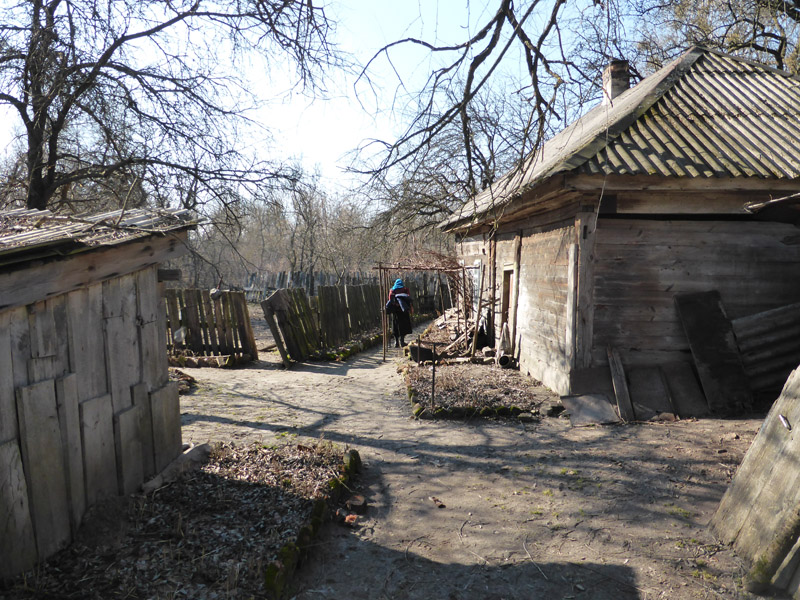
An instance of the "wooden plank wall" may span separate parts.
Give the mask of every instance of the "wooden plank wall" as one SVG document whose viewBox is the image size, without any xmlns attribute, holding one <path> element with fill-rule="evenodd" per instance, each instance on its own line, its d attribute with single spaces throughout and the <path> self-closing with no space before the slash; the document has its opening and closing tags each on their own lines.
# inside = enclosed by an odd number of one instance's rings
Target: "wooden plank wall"
<svg viewBox="0 0 800 600">
<path fill-rule="evenodd" d="M 607 364 L 606 347 L 617 347 L 625 365 L 651 365 L 691 360 L 691 353 L 673 301 L 675 294 L 718 290 L 730 318 L 735 319 L 800 301 L 800 245 L 795 244 L 797 229 L 788 224 L 760 222 L 618 219 L 599 218 L 597 227 L 594 266 L 594 318 L 591 357 L 592 367 Z"/>
<path fill-rule="evenodd" d="M 87 507 L 105 495 L 129 492 L 154 474 L 154 465 L 170 462 L 181 450 L 174 442 L 158 455 L 152 437 L 175 439 L 180 437 L 180 421 L 151 418 L 149 407 L 155 394 L 172 415 L 179 412 L 177 389 L 169 384 L 157 276 L 157 265 L 28 305 L 0 312 L 0 430 L 0 513 L 10 517 L 0 520 L 0 579 L 27 569 L 71 541 Z"/>
<path fill-rule="evenodd" d="M 244 292 L 226 291 L 212 298 L 208 289 L 167 289 L 165 301 L 167 312 L 167 348 L 174 347 L 174 335 L 181 327 L 185 327 L 185 340 L 182 345 L 199 356 L 225 356 L 233 354 L 247 354 L 254 360 L 259 359 Z"/>
<path fill-rule="evenodd" d="M 520 369 L 559 393 L 564 394 L 569 393 L 569 372 L 567 335 L 570 256 L 575 255 L 569 251 L 575 239 L 574 228 L 570 227 L 539 233 L 526 233 L 522 236 L 521 247 L 517 312 L 516 341 Z"/>
</svg>

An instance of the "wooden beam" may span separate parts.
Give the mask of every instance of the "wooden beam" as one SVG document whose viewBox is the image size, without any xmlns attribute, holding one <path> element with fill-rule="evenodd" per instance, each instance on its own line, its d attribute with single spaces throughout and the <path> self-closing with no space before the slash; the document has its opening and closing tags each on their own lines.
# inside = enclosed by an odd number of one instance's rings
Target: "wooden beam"
<svg viewBox="0 0 800 600">
<path fill-rule="evenodd" d="M 30 304 L 60 294 L 72 291 L 91 284 L 131 273 L 143 267 L 181 256 L 187 252 L 186 245 L 187 233 L 183 231 L 163 236 L 153 236 L 147 239 L 85 252 L 77 255 L 24 265 L 17 269 L 0 273 L 0 310 Z"/>
<path fill-rule="evenodd" d="M 569 245 L 567 298 L 566 307 L 565 356 L 570 372 L 576 368 L 576 317 L 578 302 L 578 273 L 579 269 L 578 250 L 578 244 L 573 243 Z"/>
<path fill-rule="evenodd" d="M 182 277 L 182 271 L 179 269 L 158 269 L 158 282 L 173 281 L 180 281 Z"/>
<path fill-rule="evenodd" d="M 694 191 L 731 191 L 768 192 L 772 191 L 791 192 L 800 191 L 800 179 L 787 179 L 733 178 L 721 178 L 717 177 L 705 178 L 671 177 L 636 175 L 599 175 L 569 174 L 564 177 L 564 190 L 598 192 L 603 188 L 607 194 L 619 191 L 634 191 L 638 190 L 687 192 Z"/>
</svg>

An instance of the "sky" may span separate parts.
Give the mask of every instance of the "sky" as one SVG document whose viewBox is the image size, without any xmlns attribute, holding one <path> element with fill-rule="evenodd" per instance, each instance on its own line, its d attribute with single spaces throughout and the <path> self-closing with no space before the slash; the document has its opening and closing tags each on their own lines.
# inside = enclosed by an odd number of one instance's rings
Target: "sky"
<svg viewBox="0 0 800 600">
<path fill-rule="evenodd" d="M 347 187 L 350 178 L 343 173 L 352 158 L 350 153 L 367 139 L 391 140 L 403 131 L 402 110 L 403 98 L 394 69 L 401 73 L 410 85 L 427 76 L 431 69 L 430 59 L 427 53 L 406 46 L 392 52 L 392 66 L 382 57 L 374 63 L 370 72 L 378 87 L 376 96 L 363 81 L 356 87 L 356 74 L 330 73 L 328 97 L 307 98 L 295 93 L 289 98 L 279 96 L 269 103 L 268 108 L 260 113 L 259 118 L 272 133 L 277 148 L 288 156 L 299 158 L 308 171 L 319 170 L 326 182 L 335 187 Z M 388 1 L 384 0 L 333 0 L 325 11 L 338 24 L 335 40 L 341 49 L 351 55 L 361 64 L 366 64 L 382 46 L 406 37 L 420 37 L 430 42 L 462 42 L 465 28 L 481 21 L 496 2 L 489 0 Z M 287 86 L 288 82 L 273 81 L 273 93 Z"/>
<path fill-rule="evenodd" d="M 344 172 L 350 161 L 349 153 L 368 138 L 392 139 L 402 132 L 402 88 L 398 98 L 398 79 L 393 70 L 400 72 L 411 87 L 431 71 L 429 54 L 405 46 L 393 52 L 391 66 L 384 58 L 375 62 L 370 72 L 378 88 L 377 96 L 363 83 L 354 91 L 356 74 L 333 71 L 328 74 L 326 96 L 310 98 L 298 93 L 286 94 L 291 85 L 288 70 L 273 69 L 268 80 L 257 80 L 258 93 L 266 102 L 266 107 L 251 115 L 271 136 L 271 146 L 264 149 L 267 155 L 300 159 L 308 172 L 320 171 L 324 181 L 334 188 L 346 189 L 350 179 Z M 384 45 L 405 37 L 418 37 L 434 43 L 462 41 L 466 28 L 473 29 L 496 5 L 496 0 L 329 0 L 325 9 L 328 16 L 337 23 L 334 42 L 359 63 L 364 64 Z M 8 152 L 18 119 L 7 107 L 0 106 L 0 148 Z M 263 142 L 259 136 L 240 142 L 258 152 Z"/>
</svg>

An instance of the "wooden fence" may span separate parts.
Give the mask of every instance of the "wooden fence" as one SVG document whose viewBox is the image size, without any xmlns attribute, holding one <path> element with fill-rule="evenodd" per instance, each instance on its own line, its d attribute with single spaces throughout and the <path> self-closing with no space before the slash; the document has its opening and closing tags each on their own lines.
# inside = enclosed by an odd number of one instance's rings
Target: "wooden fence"
<svg viewBox="0 0 800 600">
<path fill-rule="evenodd" d="M 212 295 L 208 290 L 192 289 L 166 289 L 166 296 L 168 339 L 168 347 L 175 349 L 182 347 L 192 351 L 197 356 L 249 355 L 253 360 L 257 360 L 258 354 L 244 292 L 234 291 L 222 291 Z"/>
<path fill-rule="evenodd" d="M 383 305 L 378 285 L 355 285 L 351 286 L 321 286 L 317 297 L 307 298 L 305 290 L 297 288 L 278 290 L 261 303 L 265 317 L 284 361 L 288 365 L 289 359 L 303 361 L 323 347 L 335 347 L 360 334 L 380 326 Z"/>
<path fill-rule="evenodd" d="M 273 272 L 253 273 L 245 285 L 240 286 L 246 296 L 248 302 L 260 303 L 278 289 L 291 288 L 299 288 L 304 289 L 309 300 L 320 295 L 320 287 L 354 287 L 378 285 L 378 277 L 375 270 L 366 273 L 358 271 L 344 274 L 318 272 L 311 275 L 307 273 Z M 450 298 L 450 291 L 445 279 L 433 272 L 422 271 L 395 273 L 394 276 L 401 276 L 409 289 L 414 289 L 415 307 L 419 312 L 432 312 L 437 309 L 442 310 L 440 305 L 444 304 L 448 307 L 453 304 Z"/>
<path fill-rule="evenodd" d="M 286 288 L 303 288 L 309 297 L 313 297 L 320 287 L 325 286 L 360 285 L 377 284 L 377 276 L 372 272 L 365 272 L 357 271 L 345 273 L 314 272 L 313 274 L 305 272 L 270 272 L 251 273 L 246 284 L 241 286 L 245 292 L 248 302 L 260 302 L 272 294 L 275 290 Z"/>
</svg>

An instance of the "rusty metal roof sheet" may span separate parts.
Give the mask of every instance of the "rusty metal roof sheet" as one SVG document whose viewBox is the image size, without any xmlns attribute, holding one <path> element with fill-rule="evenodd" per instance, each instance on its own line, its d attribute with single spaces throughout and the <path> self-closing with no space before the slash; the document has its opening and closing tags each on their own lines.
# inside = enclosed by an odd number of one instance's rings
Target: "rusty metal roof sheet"
<svg viewBox="0 0 800 600">
<path fill-rule="evenodd" d="M 540 150 L 527 158 L 524 164 L 481 192 L 458 213 L 445 222 L 444 227 L 456 225 L 503 205 L 552 175 L 562 172 L 599 175 L 651 175 L 694 178 L 732 177 L 736 178 L 791 179 L 800 178 L 800 108 L 800 79 L 785 72 L 703 48 L 693 48 L 681 57 L 614 99 L 611 105 L 599 105 L 544 144 Z"/>
<path fill-rule="evenodd" d="M 85 251 L 95 247 L 116 245 L 153 235 L 164 235 L 174 231 L 193 227 L 196 223 L 187 210 L 169 210 L 151 211 L 140 209 L 114 211 L 100 214 L 68 216 L 56 215 L 48 211 L 20 209 L 0 212 L 0 263 L 5 264 L 32 256 L 62 255 Z"/>
</svg>

